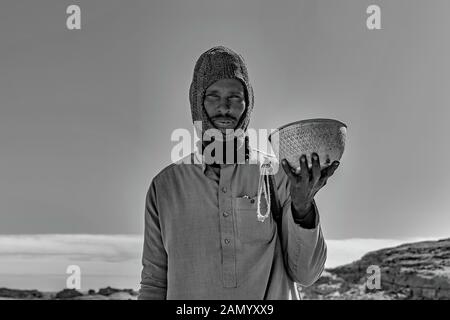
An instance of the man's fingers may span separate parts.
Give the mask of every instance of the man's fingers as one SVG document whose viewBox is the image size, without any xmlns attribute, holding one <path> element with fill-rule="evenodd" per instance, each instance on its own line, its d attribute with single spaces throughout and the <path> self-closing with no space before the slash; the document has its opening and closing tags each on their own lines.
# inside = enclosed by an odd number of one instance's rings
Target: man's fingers
<svg viewBox="0 0 450 320">
<path fill-rule="evenodd" d="M 310 178 L 308 166 L 307 159 L 306 155 L 302 155 L 300 158 L 300 167 L 301 171 L 300 172 L 300 176 L 303 182 L 309 182 L 309 176 Z"/>
<path fill-rule="evenodd" d="M 286 174 L 289 178 L 293 178 L 295 177 L 291 167 L 287 161 L 286 159 L 283 159 L 281 163 L 284 170 Z"/>
<path fill-rule="evenodd" d="M 312 175 L 311 180 L 314 186 L 317 183 L 321 177 L 320 165 L 320 161 L 319 157 L 317 153 L 313 153 L 312 156 Z"/>
<path fill-rule="evenodd" d="M 339 161 L 334 161 L 332 164 L 322 170 L 321 176 L 320 180 L 322 181 L 323 185 L 325 185 L 328 178 L 332 176 L 339 165 Z"/>
<path fill-rule="evenodd" d="M 340 163 L 338 162 L 340 161 L 334 161 L 329 167 L 327 176 L 330 177 L 333 175 L 335 171 L 338 167 Z"/>
</svg>

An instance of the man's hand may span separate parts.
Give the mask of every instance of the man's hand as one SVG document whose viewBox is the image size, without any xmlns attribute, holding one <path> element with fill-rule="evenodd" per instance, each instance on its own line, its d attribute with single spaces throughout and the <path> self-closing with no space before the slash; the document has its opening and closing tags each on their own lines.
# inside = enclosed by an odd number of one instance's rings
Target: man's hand
<svg viewBox="0 0 450 320">
<path fill-rule="evenodd" d="M 290 193 L 293 207 L 298 215 L 297 218 L 300 219 L 304 218 L 309 212 L 312 206 L 312 202 L 316 193 L 327 183 L 327 179 L 332 176 L 339 165 L 339 161 L 335 161 L 330 165 L 321 170 L 319 157 L 317 153 L 312 153 L 312 168 L 309 170 L 306 155 L 302 155 L 299 160 L 300 162 L 300 171 L 298 174 L 295 169 L 290 166 L 286 159 L 282 159 L 282 166 L 290 181 Z"/>
</svg>

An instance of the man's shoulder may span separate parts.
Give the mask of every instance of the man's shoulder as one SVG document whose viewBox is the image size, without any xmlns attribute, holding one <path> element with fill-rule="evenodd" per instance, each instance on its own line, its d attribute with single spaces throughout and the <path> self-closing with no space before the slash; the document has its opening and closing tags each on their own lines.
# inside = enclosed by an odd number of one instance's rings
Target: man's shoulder
<svg viewBox="0 0 450 320">
<path fill-rule="evenodd" d="M 159 180 L 162 178 L 167 177 L 176 173 L 180 170 L 185 170 L 191 168 L 193 168 L 193 166 L 186 166 L 184 165 L 194 164 L 193 157 L 193 153 L 190 154 L 176 161 L 169 164 L 162 169 L 157 173 L 153 179 L 154 181 Z"/>
</svg>

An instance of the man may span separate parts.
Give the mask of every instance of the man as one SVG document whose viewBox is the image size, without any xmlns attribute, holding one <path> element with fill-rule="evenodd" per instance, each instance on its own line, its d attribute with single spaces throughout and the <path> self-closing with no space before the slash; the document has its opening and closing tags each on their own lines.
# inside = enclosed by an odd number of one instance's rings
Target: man
<svg viewBox="0 0 450 320">
<path fill-rule="evenodd" d="M 315 153 L 311 169 L 303 156 L 300 161 L 300 174 L 285 161 L 281 161 L 283 169 L 275 171 L 276 193 L 283 211 L 280 231 L 272 214 L 267 214 L 270 207 L 267 189 L 264 193 L 266 202 L 261 196 L 261 163 L 266 163 L 268 157 L 250 149 L 246 141 L 246 133 L 254 103 L 253 91 L 243 57 L 228 48 L 219 45 L 202 54 L 195 65 L 193 79 L 190 89 L 190 101 L 193 121 L 201 124 L 201 128 L 196 127 L 198 135 L 202 137 L 200 149 L 189 155 L 191 165 L 183 161 L 172 164 L 164 169 L 153 179 L 146 197 L 142 279 L 139 299 L 299 299 L 295 283 L 305 286 L 313 284 L 321 275 L 326 260 L 327 248 L 321 230 L 318 211 L 314 201 L 314 196 L 336 169 L 338 161 L 321 170 L 318 157 Z M 225 145 L 223 156 L 216 151 L 214 164 L 205 160 L 208 147 L 216 139 Z M 236 156 L 244 150 L 247 162 L 230 163 L 218 161 L 216 157 L 226 159 L 231 150 Z M 211 128 L 221 133 L 213 140 L 209 134 Z M 232 136 L 229 129 L 236 129 Z M 271 157 L 269 163 L 277 160 Z"/>
</svg>

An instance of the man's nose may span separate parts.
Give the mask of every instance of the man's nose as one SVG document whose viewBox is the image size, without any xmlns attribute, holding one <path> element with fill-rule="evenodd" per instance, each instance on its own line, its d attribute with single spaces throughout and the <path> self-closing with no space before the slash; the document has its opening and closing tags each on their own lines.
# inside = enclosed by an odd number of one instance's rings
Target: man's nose
<svg viewBox="0 0 450 320">
<path fill-rule="evenodd" d="M 230 103 L 228 99 L 226 98 L 222 98 L 219 103 L 218 107 L 218 111 L 223 114 L 227 114 L 230 113 Z"/>
</svg>

